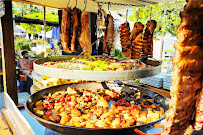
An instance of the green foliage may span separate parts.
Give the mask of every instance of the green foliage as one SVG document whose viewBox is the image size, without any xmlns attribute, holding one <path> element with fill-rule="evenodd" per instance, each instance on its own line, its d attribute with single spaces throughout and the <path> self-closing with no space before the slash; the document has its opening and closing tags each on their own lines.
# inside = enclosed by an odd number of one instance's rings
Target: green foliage
<svg viewBox="0 0 203 135">
<path fill-rule="evenodd" d="M 119 57 L 123 57 L 122 52 L 123 51 L 117 48 L 115 48 L 115 56 Z"/>
<path fill-rule="evenodd" d="M 25 29 L 27 33 L 32 34 L 36 34 L 41 32 L 42 30 L 42 25 L 36 24 L 30 24 L 24 23 L 20 23 L 21 26 Z M 33 19 L 38 19 L 43 20 L 44 18 L 44 17 L 43 13 L 31 13 L 33 14 L 29 14 L 25 15 L 25 17 Z M 49 21 L 58 21 L 58 19 L 57 15 L 49 14 L 50 15 L 46 15 L 46 20 Z M 48 31 L 52 30 L 53 27 L 49 26 L 46 26 L 46 31 Z"/>
<path fill-rule="evenodd" d="M 17 38 L 17 40 L 16 38 L 14 42 L 15 50 L 21 50 L 30 51 L 31 50 L 30 46 L 31 48 L 31 44 L 30 40 L 29 40 L 22 38 Z"/>
<path fill-rule="evenodd" d="M 18 52 L 20 51 L 15 50 L 15 59 L 18 60 L 16 59 L 21 59 L 22 57 L 20 53 Z"/>
<path fill-rule="evenodd" d="M 129 15 L 129 20 L 137 22 L 138 21 L 142 22 L 145 26 L 146 28 L 146 24 L 149 19 L 150 21 L 150 12 L 151 12 L 150 8 L 152 7 L 152 13 L 151 19 L 157 21 L 157 27 L 155 31 L 155 33 L 161 33 L 165 34 L 168 32 L 172 34 L 172 35 L 176 35 L 177 27 L 180 25 L 181 21 L 180 15 L 180 11 L 182 11 L 185 4 L 186 4 L 185 0 L 177 0 L 175 1 L 166 3 L 162 3 L 158 4 L 148 5 L 144 7 L 137 7 L 133 9 L 135 10 L 130 17 Z M 139 17 L 139 21 L 138 18 L 138 9 L 140 9 Z M 172 4 L 168 6 L 163 6 L 167 4 Z M 144 9 L 149 9 L 147 10 L 142 10 Z M 182 2 L 183 3 L 178 3 L 178 2 Z M 177 3 L 179 4 L 174 4 Z"/>
<path fill-rule="evenodd" d="M 32 40 L 32 43 L 36 43 L 41 44 L 43 43 L 42 39 L 38 40 Z"/>
<path fill-rule="evenodd" d="M 44 18 L 43 7 L 34 5 L 27 4 L 15 2 L 13 2 L 13 14 L 15 15 L 22 16 L 33 19 L 37 19 L 44 20 Z M 38 33 L 42 31 L 43 29 L 42 25 L 33 24 L 21 23 L 19 24 L 25 29 L 27 33 L 36 35 Z M 58 21 L 58 16 L 57 9 L 50 8 L 46 8 L 46 21 Z M 46 31 L 48 31 L 52 30 L 53 27 L 50 26 L 46 26 Z"/>
</svg>

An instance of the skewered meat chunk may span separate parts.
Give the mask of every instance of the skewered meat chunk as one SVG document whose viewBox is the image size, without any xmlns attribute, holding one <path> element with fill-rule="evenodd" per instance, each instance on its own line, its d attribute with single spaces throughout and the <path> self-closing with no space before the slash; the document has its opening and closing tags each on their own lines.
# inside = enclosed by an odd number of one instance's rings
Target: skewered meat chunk
<svg viewBox="0 0 203 135">
<path fill-rule="evenodd" d="M 64 51 L 68 53 L 71 53 L 70 46 L 70 28 L 71 24 L 70 19 L 70 10 L 72 9 L 68 8 L 66 8 L 62 10 L 62 16 L 61 27 L 61 31 L 60 38 L 62 46 Z"/>
<path fill-rule="evenodd" d="M 141 54 L 143 46 L 142 40 L 143 42 L 142 38 L 142 34 L 144 26 L 141 22 L 137 22 L 139 23 L 135 23 L 134 26 L 134 27 L 130 36 L 130 38 L 132 42 L 132 55 L 131 57 L 135 59 L 139 58 L 140 56 L 141 58 Z"/>
<path fill-rule="evenodd" d="M 126 22 L 122 24 L 121 23 L 120 30 L 120 39 L 122 47 L 122 54 L 126 56 L 127 57 L 131 57 L 131 49 L 130 34 L 130 29 L 129 24 L 130 23 Z"/>
<path fill-rule="evenodd" d="M 132 40 L 136 38 L 139 33 L 143 31 L 144 27 L 144 25 L 140 22 L 137 23 L 136 24 L 135 22 L 134 27 L 130 36 L 131 41 Z"/>
<path fill-rule="evenodd" d="M 72 31 L 71 46 L 71 50 L 72 52 L 76 52 L 76 46 L 77 32 L 79 27 L 79 23 L 78 16 L 79 12 L 77 8 L 75 8 L 72 10 L 72 14 L 71 18 L 72 24 L 71 22 L 72 26 Z"/>
<path fill-rule="evenodd" d="M 90 25 L 90 16 L 86 11 L 82 11 L 81 16 L 81 34 L 79 38 L 79 40 L 80 44 L 85 56 L 90 56 L 92 52 L 91 42 L 91 38 Z"/>
<path fill-rule="evenodd" d="M 158 23 L 154 20 L 149 21 L 147 23 L 147 27 L 146 27 L 143 39 L 144 48 L 143 49 L 144 54 L 154 55 L 153 54 L 153 33 L 156 28 L 157 24 Z"/>
<path fill-rule="evenodd" d="M 202 120 L 203 114 L 199 111 L 203 109 L 202 108 L 202 96 L 203 95 L 199 96 L 199 92 L 202 88 L 202 78 L 201 80 L 202 73 L 202 69 L 203 65 L 202 62 L 203 56 L 202 58 L 203 50 L 202 51 L 203 43 L 203 37 L 202 33 L 203 29 L 202 22 L 203 1 L 193 0 L 189 0 L 183 11 L 181 13 L 182 20 L 181 24 L 178 29 L 177 33 L 178 35 L 178 39 L 175 44 L 175 55 L 173 59 L 174 70 L 171 75 L 172 85 L 170 89 L 171 99 L 169 107 L 169 111 L 166 116 L 166 120 L 162 134 L 163 135 L 183 135 L 185 131 L 190 124 L 191 119 L 192 121 L 192 116 L 196 108 L 196 121 L 194 125 L 195 129 L 201 129 L 203 124 L 199 124 Z"/>
<path fill-rule="evenodd" d="M 114 35 L 114 18 L 110 15 L 108 14 L 105 20 L 106 31 L 105 29 L 104 34 L 104 39 L 103 37 L 104 42 L 103 47 L 103 52 L 107 54 L 110 54 L 112 47 L 113 49 Z"/>
</svg>

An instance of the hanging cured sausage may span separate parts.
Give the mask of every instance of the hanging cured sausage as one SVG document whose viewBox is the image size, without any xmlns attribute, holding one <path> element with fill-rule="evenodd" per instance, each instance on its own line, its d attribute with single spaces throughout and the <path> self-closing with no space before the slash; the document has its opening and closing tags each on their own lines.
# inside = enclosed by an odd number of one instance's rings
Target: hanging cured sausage
<svg viewBox="0 0 203 135">
<path fill-rule="evenodd" d="M 79 38 L 79 41 L 83 52 L 85 56 L 90 56 L 92 52 L 91 42 L 91 38 L 90 25 L 90 14 L 89 16 L 88 12 L 84 11 L 82 11 L 81 16 L 81 34 Z"/>
<path fill-rule="evenodd" d="M 60 38 L 62 46 L 64 51 L 68 53 L 71 53 L 70 40 L 70 29 L 71 27 L 70 14 L 71 9 L 70 8 L 66 8 L 62 10 L 62 16 L 61 27 L 61 31 Z"/>
<path fill-rule="evenodd" d="M 122 54 L 126 56 L 127 57 L 131 57 L 131 48 L 130 33 L 130 29 L 129 24 L 130 23 L 126 22 L 120 25 L 122 26 L 118 27 L 120 28 L 120 39 L 122 47 Z"/>
<path fill-rule="evenodd" d="M 104 42 L 103 47 L 103 53 L 110 54 L 112 47 L 113 49 L 114 35 L 114 18 L 110 15 L 108 14 L 105 21 L 106 29 L 104 33 L 104 39 L 103 37 Z"/>
</svg>

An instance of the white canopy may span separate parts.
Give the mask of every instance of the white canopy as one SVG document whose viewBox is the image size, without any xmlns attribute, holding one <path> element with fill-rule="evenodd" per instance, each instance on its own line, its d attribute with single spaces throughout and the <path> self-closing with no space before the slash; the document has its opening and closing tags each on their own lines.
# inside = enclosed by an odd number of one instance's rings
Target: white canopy
<svg viewBox="0 0 203 135">
<path fill-rule="evenodd" d="M 70 7 L 75 7 L 76 1 L 77 1 L 77 8 L 84 10 L 85 6 L 84 1 L 87 1 L 87 5 L 85 11 L 92 12 L 97 12 L 98 8 L 97 9 L 98 3 L 98 2 L 102 4 L 102 8 L 106 10 L 108 10 L 108 7 L 109 7 L 109 10 L 114 11 L 120 11 L 123 9 L 130 8 L 138 6 L 144 6 L 150 4 L 162 3 L 163 2 L 173 1 L 174 0 L 13 0 L 13 1 L 25 3 L 33 4 L 50 7 L 59 8 L 66 8 L 67 6 L 67 4 Z M 110 3 L 109 6 L 108 6 L 108 3 Z M 128 5 L 125 5 L 126 4 Z M 69 3 L 69 5 L 68 4 Z"/>
</svg>

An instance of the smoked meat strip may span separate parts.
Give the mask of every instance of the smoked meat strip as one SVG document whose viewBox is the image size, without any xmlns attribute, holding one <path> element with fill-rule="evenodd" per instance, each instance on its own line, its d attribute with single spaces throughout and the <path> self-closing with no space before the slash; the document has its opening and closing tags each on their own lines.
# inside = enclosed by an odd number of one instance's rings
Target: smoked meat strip
<svg viewBox="0 0 203 135">
<path fill-rule="evenodd" d="M 72 23 L 70 24 L 72 24 L 72 28 L 73 32 L 72 31 L 71 45 L 71 50 L 72 52 L 76 52 L 76 43 L 77 33 L 79 25 L 78 14 L 78 10 L 79 9 L 75 8 L 72 10 L 72 14 L 71 19 Z"/>
<path fill-rule="evenodd" d="M 71 53 L 70 46 L 70 30 L 71 26 L 70 17 L 70 10 L 72 9 L 68 8 L 64 8 L 66 9 L 62 9 L 62 14 L 61 29 L 60 40 L 64 51 L 67 53 Z"/>
<path fill-rule="evenodd" d="M 86 11 L 82 11 L 81 16 L 81 34 L 79 38 L 79 41 L 83 52 L 85 56 L 90 56 L 92 52 L 91 42 L 91 38 L 90 25 L 90 16 Z"/>
<path fill-rule="evenodd" d="M 155 28 L 156 30 L 157 22 L 154 20 L 149 21 L 147 23 L 147 27 L 146 27 L 143 39 L 143 46 L 144 44 L 143 50 L 144 54 L 151 55 L 152 57 L 153 53 L 153 35 Z"/>
<path fill-rule="evenodd" d="M 129 24 L 130 23 L 126 22 L 120 25 L 122 26 L 118 27 L 120 28 L 120 39 L 122 47 L 122 54 L 126 56 L 126 57 L 130 57 L 131 59 L 131 48 L 130 33 L 130 29 Z"/>
<path fill-rule="evenodd" d="M 106 29 L 104 33 L 104 39 L 103 37 L 104 42 L 103 47 L 103 52 L 109 55 L 110 55 L 111 51 L 112 47 L 113 49 L 114 35 L 114 18 L 110 15 L 108 14 L 106 19 L 105 20 Z"/>
<path fill-rule="evenodd" d="M 141 54 L 143 46 L 142 40 L 143 41 L 142 37 L 144 26 L 141 22 L 138 22 L 134 24 L 134 27 L 130 36 L 130 38 L 132 42 L 132 47 L 131 52 L 132 50 L 131 57 L 132 58 L 136 59 L 142 56 L 141 55 Z"/>
<path fill-rule="evenodd" d="M 203 38 L 202 34 L 203 28 L 202 30 L 203 18 L 202 20 L 203 7 L 202 5 L 203 1 L 195 0 L 188 0 L 187 4 L 181 14 L 182 21 L 180 26 L 178 28 L 177 33 L 178 39 L 175 44 L 175 55 L 173 58 L 174 71 L 171 73 L 172 85 L 170 89 L 171 99 L 169 106 L 169 111 L 166 115 L 166 120 L 162 134 L 163 135 L 183 135 L 190 124 L 192 118 L 195 111 L 196 101 L 199 95 L 199 92 L 202 88 L 202 82 L 201 78 L 202 74 L 202 55 L 203 51 L 202 50 L 203 44 L 202 40 Z"/>
</svg>

